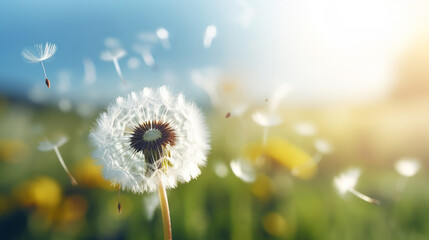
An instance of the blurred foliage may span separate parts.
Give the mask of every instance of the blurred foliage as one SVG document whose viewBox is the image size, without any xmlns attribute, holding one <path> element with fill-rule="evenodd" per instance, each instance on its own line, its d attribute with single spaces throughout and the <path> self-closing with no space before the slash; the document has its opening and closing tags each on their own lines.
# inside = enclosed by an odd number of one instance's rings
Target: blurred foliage
<svg viewBox="0 0 429 240">
<path fill-rule="evenodd" d="M 270 130 L 270 137 L 266 145 L 259 144 L 262 134 L 262 128 L 247 120 L 248 116 L 225 118 L 225 113 L 208 112 L 207 116 L 212 135 L 212 149 L 208 163 L 199 177 L 168 192 L 174 239 L 407 239 L 426 239 L 429 234 L 429 198 L 427 169 L 423 168 L 415 177 L 409 179 L 404 192 L 398 194 L 395 187 L 401 177 L 394 171 L 392 161 L 374 162 L 362 161 L 363 157 L 353 147 L 356 141 L 351 132 L 331 132 L 323 128 L 323 117 L 318 118 L 310 114 L 299 114 L 291 108 L 283 124 Z M 100 169 L 90 157 L 91 151 L 87 137 L 96 115 L 86 118 L 80 117 L 72 112 L 64 113 L 53 107 L 12 102 L 2 98 L 0 105 L 0 231 L 1 239 L 163 239 L 160 209 L 156 210 L 153 219 L 147 220 L 144 200 L 149 194 L 137 195 L 129 193 L 120 193 L 102 178 Z M 332 139 L 336 151 L 322 160 L 318 166 L 312 165 L 307 174 L 292 176 L 291 170 L 294 166 L 309 162 L 314 151 L 311 138 L 295 135 L 289 125 L 299 118 L 319 119 L 321 125 L 319 134 Z M 361 166 L 364 170 L 358 185 L 359 189 L 381 201 L 381 206 L 371 205 L 347 194 L 343 199 L 336 193 L 332 181 L 336 173 L 351 165 Z M 73 187 L 57 160 L 54 152 L 39 152 L 36 148 L 41 139 L 60 132 L 70 137 L 69 142 L 59 148 L 64 159 L 79 183 L 78 187 Z M 244 183 L 229 170 L 223 175 L 216 174 L 215 168 L 220 162 L 227 167 L 232 159 L 242 156 L 251 159 L 256 172 L 255 183 Z M 116 208 L 119 201 L 123 207 L 120 214 Z M 263 164 L 256 163 L 258 158 L 263 158 Z"/>
</svg>

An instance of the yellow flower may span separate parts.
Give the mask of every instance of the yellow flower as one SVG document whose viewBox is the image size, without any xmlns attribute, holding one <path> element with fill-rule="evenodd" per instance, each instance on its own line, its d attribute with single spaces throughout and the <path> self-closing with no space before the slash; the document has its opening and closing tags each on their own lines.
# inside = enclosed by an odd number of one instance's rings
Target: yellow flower
<svg viewBox="0 0 429 240">
<path fill-rule="evenodd" d="M 6 162 L 11 162 L 20 160 L 26 156 L 28 152 L 28 146 L 23 142 L 19 140 L 11 139 L 1 139 L 0 142 L 0 159 Z"/>
<path fill-rule="evenodd" d="M 52 209 L 57 207 L 61 201 L 62 196 L 60 187 L 58 183 L 54 180 L 48 177 L 40 176 L 31 181 L 27 181 L 21 184 L 16 191 L 16 194 L 20 203 L 24 206 L 35 206 L 39 208 L 48 209 Z"/>
<path fill-rule="evenodd" d="M 300 171 L 296 172 L 296 176 L 303 179 L 308 179 L 314 176 L 317 170 L 317 166 L 315 165 L 311 156 L 306 152 L 297 146 L 280 137 L 270 137 L 267 141 L 266 145 L 258 144 L 253 144 L 246 147 L 244 154 L 250 159 L 254 160 L 255 162 L 262 157 L 272 161 L 290 170 L 293 170 L 299 168 Z"/>
</svg>

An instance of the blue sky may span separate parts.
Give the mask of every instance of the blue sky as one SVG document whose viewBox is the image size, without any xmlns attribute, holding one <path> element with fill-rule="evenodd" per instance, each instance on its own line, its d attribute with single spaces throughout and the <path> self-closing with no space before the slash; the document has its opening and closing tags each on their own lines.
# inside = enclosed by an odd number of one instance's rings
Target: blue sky
<svg viewBox="0 0 429 240">
<path fill-rule="evenodd" d="M 240 0 L 196 1 L 53 1 L 42 0 L 38 1 L 1 1 L 0 6 L 3 13 L 0 17 L 0 32 L 2 37 L 0 65 L 0 94 L 25 98 L 36 87 L 43 94 L 53 99 L 64 97 L 80 100 L 95 91 L 99 92 L 97 100 L 107 102 L 123 92 L 118 90 L 119 80 L 112 63 L 100 61 L 100 53 L 105 49 L 104 40 L 109 37 L 116 38 L 128 53 L 126 57 L 119 60 L 124 76 L 134 91 L 146 86 L 154 87 L 167 84 L 193 97 L 207 101 L 207 96 L 190 81 L 190 71 L 210 67 L 218 69 L 226 75 L 230 74 L 242 78 L 256 98 L 268 96 L 277 85 L 286 81 L 295 88 L 292 100 L 307 102 L 336 101 L 340 99 L 379 96 L 384 92 L 392 79 L 390 69 L 394 56 L 405 43 L 412 30 L 418 29 L 415 23 L 422 20 L 413 18 L 426 9 L 416 0 L 391 3 L 387 0 L 351 2 L 332 0 L 322 4 L 317 1 L 250 1 Z M 132 45 L 139 42 L 137 35 L 141 32 L 154 32 L 161 26 L 170 32 L 171 50 L 165 50 L 159 43 L 153 46 L 152 53 L 159 68 L 156 72 L 143 65 L 134 70 L 127 67 L 127 61 L 133 57 L 141 58 L 133 49 Z M 23 48 L 48 41 L 57 44 L 58 50 L 53 59 L 45 63 L 52 89 L 45 89 L 43 73 L 40 64 L 27 64 L 20 55 Z M 84 71 L 82 61 L 85 57 L 91 58 L 96 66 L 97 80 L 91 87 L 83 84 Z M 209 49 L 204 49 L 202 42 L 205 29 L 210 24 L 217 25 L 218 35 Z M 70 89 L 66 92 L 58 92 L 58 77 L 67 72 L 71 80 Z M 254 12 L 247 27 L 239 21 L 244 17 L 246 5 Z"/>
</svg>

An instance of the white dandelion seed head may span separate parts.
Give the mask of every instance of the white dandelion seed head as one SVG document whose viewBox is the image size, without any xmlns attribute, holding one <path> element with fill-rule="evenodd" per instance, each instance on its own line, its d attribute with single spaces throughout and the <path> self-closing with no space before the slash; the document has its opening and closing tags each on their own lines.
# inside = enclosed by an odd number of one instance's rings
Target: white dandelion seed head
<svg viewBox="0 0 429 240">
<path fill-rule="evenodd" d="M 283 121 L 281 117 L 278 115 L 274 113 L 270 112 L 258 112 L 260 111 L 256 112 L 252 115 L 252 119 L 253 119 L 255 123 L 264 127 L 270 127 L 278 125 Z"/>
<path fill-rule="evenodd" d="M 230 166 L 233 173 L 239 178 L 245 182 L 246 182 L 250 183 L 255 181 L 256 177 L 256 175 L 255 171 L 253 167 L 248 159 L 237 159 L 230 162 Z"/>
<path fill-rule="evenodd" d="M 115 102 L 108 106 L 107 111 L 101 114 L 94 129 L 89 135 L 95 149 L 93 155 L 103 167 L 103 176 L 114 184 L 118 184 L 124 189 L 139 193 L 156 191 L 158 182 L 160 178 L 166 188 L 174 188 L 178 182 L 187 182 L 199 175 L 201 166 L 205 165 L 209 148 L 209 135 L 202 115 L 194 103 L 186 101 L 182 93 L 176 96 L 171 94 L 165 86 L 155 90 L 146 87 L 140 92 L 133 92 L 124 97 L 118 97 Z"/>
<path fill-rule="evenodd" d="M 100 56 L 101 60 L 106 61 L 113 61 L 115 59 L 119 59 L 125 56 L 126 55 L 126 51 L 124 49 L 118 48 L 116 49 L 110 50 L 106 50 L 102 52 Z"/>
<path fill-rule="evenodd" d="M 395 163 L 395 168 L 398 173 L 403 176 L 407 177 L 411 177 L 415 175 L 419 169 L 420 167 L 420 163 L 417 159 L 413 158 L 402 158 Z"/>
<path fill-rule="evenodd" d="M 352 168 L 347 171 L 342 173 L 338 176 L 334 178 L 334 184 L 340 194 L 343 195 L 349 191 L 355 188 L 356 185 L 361 172 L 360 169 L 356 168 Z"/>
<path fill-rule="evenodd" d="M 47 42 L 44 47 L 43 44 L 35 44 L 33 49 L 29 49 L 25 48 L 22 51 L 21 55 L 22 55 L 24 59 L 31 63 L 34 63 L 46 60 L 52 57 L 55 53 L 58 47 L 54 44 Z"/>
<path fill-rule="evenodd" d="M 53 141 L 50 141 L 47 139 L 44 140 L 39 143 L 38 148 L 39 151 L 50 151 L 56 149 L 54 148 L 58 148 L 64 144 L 68 141 L 68 137 L 63 135 L 59 136 Z"/>
</svg>

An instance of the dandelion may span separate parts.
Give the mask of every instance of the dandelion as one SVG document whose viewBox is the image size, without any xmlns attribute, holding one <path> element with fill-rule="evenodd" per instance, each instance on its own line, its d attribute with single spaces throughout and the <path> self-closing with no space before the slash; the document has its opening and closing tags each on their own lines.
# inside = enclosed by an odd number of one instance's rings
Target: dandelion
<svg viewBox="0 0 429 240">
<path fill-rule="evenodd" d="M 121 69 L 119 65 L 118 59 L 119 59 L 125 56 L 126 55 L 126 51 L 122 49 L 116 49 L 114 50 L 106 50 L 101 53 L 100 58 L 104 61 L 113 61 L 115 68 L 116 71 L 118 75 L 124 84 L 126 85 L 126 82 L 122 74 Z"/>
<path fill-rule="evenodd" d="M 43 48 L 43 44 L 36 44 L 34 45 L 34 49 L 29 49 L 25 48 L 23 49 L 21 54 L 27 61 L 31 63 L 35 63 L 40 62 L 42 66 L 45 77 L 45 83 L 49 89 L 50 87 L 50 82 L 48 79 L 44 65 L 43 61 L 44 61 L 52 57 L 55 53 L 57 49 L 57 45 L 47 42 Z"/>
<path fill-rule="evenodd" d="M 146 87 L 142 92 L 133 92 L 124 97 L 118 97 L 115 102 L 108 107 L 107 112 L 101 114 L 94 129 L 89 136 L 95 148 L 94 156 L 103 167 L 103 173 L 104 177 L 125 190 L 129 190 L 135 193 L 153 192 L 158 190 L 163 220 L 165 239 L 171 239 L 171 229 L 167 197 L 165 189 L 175 188 L 178 182 L 187 182 L 201 174 L 199 168 L 206 163 L 206 156 L 209 149 L 208 134 L 202 115 L 194 103 L 187 102 L 182 94 L 174 96 L 163 86 L 155 91 Z"/>
<path fill-rule="evenodd" d="M 59 151 L 59 147 L 66 143 L 69 139 L 65 136 L 61 136 L 54 142 L 52 142 L 47 139 L 46 140 L 39 143 L 38 150 L 43 151 L 49 151 L 54 150 L 63 168 L 68 175 L 70 179 L 73 186 L 75 186 L 78 184 L 74 177 L 72 176 L 67 167 Z"/>
<path fill-rule="evenodd" d="M 356 185 L 361 172 L 360 169 L 354 168 L 351 169 L 341 174 L 340 175 L 334 178 L 334 184 L 340 194 L 340 195 L 344 195 L 348 192 L 349 192 L 359 198 L 369 203 L 375 204 L 379 205 L 379 201 L 375 199 L 369 197 L 355 190 Z"/>
<path fill-rule="evenodd" d="M 204 37 L 203 44 L 205 48 L 210 48 L 211 45 L 213 40 L 217 35 L 217 30 L 216 26 L 212 25 L 208 25 L 210 26 L 207 26 Z"/>
<path fill-rule="evenodd" d="M 156 32 L 157 37 L 160 39 L 162 45 L 166 50 L 170 49 L 171 46 L 168 39 L 169 39 L 169 32 L 164 28 L 158 28 Z"/>
<path fill-rule="evenodd" d="M 395 168 L 396 170 L 402 177 L 399 181 L 396 187 L 397 187 L 397 192 L 400 193 L 405 189 L 407 183 L 407 179 L 415 175 L 418 171 L 420 167 L 420 163 L 418 159 L 412 158 L 402 158 L 395 163 Z"/>
</svg>

